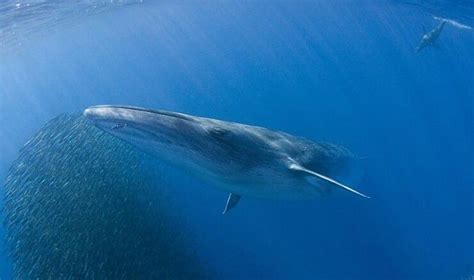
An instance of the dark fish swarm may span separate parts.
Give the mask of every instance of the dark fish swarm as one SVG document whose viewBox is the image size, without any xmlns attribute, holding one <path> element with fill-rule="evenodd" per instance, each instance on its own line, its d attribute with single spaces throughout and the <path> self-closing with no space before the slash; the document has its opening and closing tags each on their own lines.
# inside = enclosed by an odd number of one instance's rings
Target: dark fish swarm
<svg viewBox="0 0 474 280">
<path fill-rule="evenodd" d="M 162 190 L 168 184 L 151 158 L 123 142 L 98 130 L 79 115 L 62 115 L 47 123 L 21 150 L 18 157 L 11 167 L 5 182 L 4 221 L 7 232 L 7 245 L 13 266 L 13 278 L 18 279 L 187 279 L 206 278 L 191 245 L 191 241 L 177 209 Z"/>
</svg>

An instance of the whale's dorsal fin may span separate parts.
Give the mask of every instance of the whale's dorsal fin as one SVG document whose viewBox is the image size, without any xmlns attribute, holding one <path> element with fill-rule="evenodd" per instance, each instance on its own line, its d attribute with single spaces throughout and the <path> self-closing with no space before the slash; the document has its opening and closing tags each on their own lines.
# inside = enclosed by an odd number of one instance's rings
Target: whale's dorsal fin
<svg viewBox="0 0 474 280">
<path fill-rule="evenodd" d="M 224 210 L 222 214 L 225 214 L 230 210 L 236 206 L 239 201 L 241 197 L 241 196 L 236 194 L 230 193 L 228 197 L 226 205 Z"/>
<path fill-rule="evenodd" d="M 307 174 L 311 175 L 323 180 L 348 191 L 356 194 L 366 198 L 371 198 L 345 185 L 330 178 L 313 171 L 305 168 L 300 165 L 296 163 L 291 163 L 289 166 L 290 169 L 303 172 Z"/>
</svg>

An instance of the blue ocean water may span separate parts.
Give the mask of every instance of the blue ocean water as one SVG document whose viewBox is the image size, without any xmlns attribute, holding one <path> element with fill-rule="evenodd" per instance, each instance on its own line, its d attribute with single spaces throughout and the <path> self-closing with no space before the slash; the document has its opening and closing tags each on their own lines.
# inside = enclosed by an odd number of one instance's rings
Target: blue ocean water
<svg viewBox="0 0 474 280">
<path fill-rule="evenodd" d="M 468 279 L 474 275 L 474 131 L 474 30 L 448 24 L 440 36 L 437 47 L 429 47 L 418 53 L 415 49 L 425 30 L 430 30 L 440 23 L 433 16 L 451 19 L 466 26 L 474 26 L 474 3 L 467 1 L 400 2 L 396 1 L 220 2 L 189 2 L 130 1 L 113 5 L 106 2 L 78 1 L 76 7 L 57 1 L 18 2 L 0 10 L 0 168 L 3 179 L 22 145 L 49 120 L 62 113 L 80 112 L 92 104 L 123 104 L 175 111 L 273 128 L 311 139 L 329 141 L 343 145 L 364 158 L 365 176 L 357 188 L 373 198 L 366 200 L 341 192 L 313 201 L 272 201 L 244 198 L 229 215 L 220 215 L 228 195 L 176 169 L 169 169 L 188 228 L 192 230 L 196 249 L 204 267 L 224 279 Z M 12 265 L 5 252 L 0 260 L 0 278 L 9 279 Z M 33 11 L 16 9 L 27 9 L 34 3 L 48 3 Z M 51 19 L 43 15 L 53 12 Z"/>
</svg>

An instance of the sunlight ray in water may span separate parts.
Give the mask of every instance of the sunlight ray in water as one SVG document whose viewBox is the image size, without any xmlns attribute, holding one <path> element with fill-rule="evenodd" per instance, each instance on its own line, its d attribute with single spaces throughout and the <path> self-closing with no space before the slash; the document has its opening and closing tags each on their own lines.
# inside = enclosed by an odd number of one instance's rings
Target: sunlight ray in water
<svg viewBox="0 0 474 280">
<path fill-rule="evenodd" d="M 473 175 L 474 165 L 473 102 L 474 68 L 474 6 L 471 0 L 252 1 L 70 0 L 0 0 L 0 175 L 6 184 L 0 190 L 0 201 L 6 223 L 0 230 L 0 239 L 7 239 L 7 248 L 0 247 L 0 277 L 50 274 L 42 278 L 72 278 L 74 273 L 92 276 L 151 276 L 166 266 L 184 278 L 194 271 L 207 279 L 311 279 L 346 280 L 463 279 L 473 274 Z M 73 113 L 84 112 L 92 125 Z M 356 194 L 370 195 L 367 200 Z"/>
<path fill-rule="evenodd" d="M 5 0 L 0 2 L 0 49 L 18 47 L 35 36 L 44 35 L 56 29 L 56 27 L 74 23 L 90 16 L 99 14 L 110 11 L 130 5 L 139 4 L 144 0 L 91 0 L 69 1 L 28 0 Z"/>
</svg>

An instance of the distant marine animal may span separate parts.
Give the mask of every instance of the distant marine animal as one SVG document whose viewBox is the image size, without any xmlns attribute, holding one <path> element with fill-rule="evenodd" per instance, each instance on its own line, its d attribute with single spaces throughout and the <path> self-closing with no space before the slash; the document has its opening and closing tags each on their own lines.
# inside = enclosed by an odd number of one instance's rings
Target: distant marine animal
<svg viewBox="0 0 474 280">
<path fill-rule="evenodd" d="M 262 198 L 297 199 L 310 199 L 329 192 L 334 188 L 342 189 L 363 197 L 369 197 L 334 179 L 350 169 L 356 157 L 348 150 L 340 146 L 328 143 L 317 143 L 281 132 L 259 127 L 160 110 L 153 110 L 135 107 L 103 105 L 88 107 L 83 115 L 99 128 L 135 146 L 149 154 L 186 169 L 201 177 L 213 182 L 219 188 L 230 193 L 223 214 L 236 206 L 242 196 Z"/>
<path fill-rule="evenodd" d="M 439 47 L 436 41 L 437 41 L 447 22 L 447 20 L 442 19 L 439 25 L 429 32 L 426 32 L 424 29 L 424 34 L 421 41 L 417 47 L 416 50 L 418 52 L 429 46 Z"/>
</svg>

